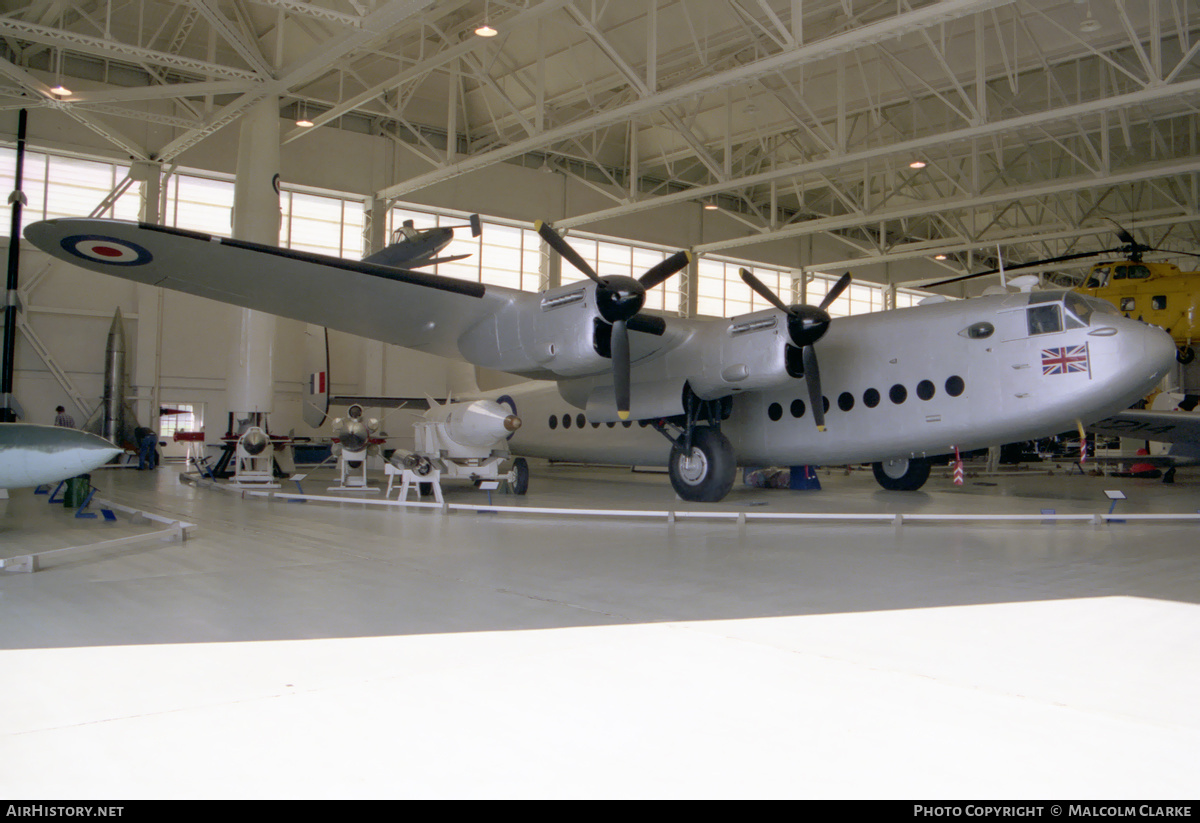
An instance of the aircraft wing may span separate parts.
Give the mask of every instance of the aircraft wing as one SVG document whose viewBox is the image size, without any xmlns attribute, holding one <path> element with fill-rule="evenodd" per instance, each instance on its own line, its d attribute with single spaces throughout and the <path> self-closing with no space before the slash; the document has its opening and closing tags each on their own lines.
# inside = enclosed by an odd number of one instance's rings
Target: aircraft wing
<svg viewBox="0 0 1200 823">
<path fill-rule="evenodd" d="M 1129 410 L 1112 416 L 1089 426 L 1087 428 L 1102 434 L 1169 443 L 1200 445 L 1200 414 L 1184 411 L 1163 411 Z"/>
<path fill-rule="evenodd" d="M 24 233 L 31 242 L 52 256 L 94 271 L 315 324 L 438 355 L 463 359 L 459 338 L 519 299 L 521 292 L 421 272 L 291 250 L 152 225 L 100 219 L 64 218 L 31 224 Z"/>
</svg>

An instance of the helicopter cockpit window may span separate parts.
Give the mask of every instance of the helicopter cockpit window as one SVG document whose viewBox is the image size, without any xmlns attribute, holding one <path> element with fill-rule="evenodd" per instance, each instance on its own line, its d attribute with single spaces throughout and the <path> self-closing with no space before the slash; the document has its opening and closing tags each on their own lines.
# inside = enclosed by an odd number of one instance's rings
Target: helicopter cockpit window
<svg viewBox="0 0 1200 823">
<path fill-rule="evenodd" d="M 1120 265 L 1115 267 L 1114 280 L 1133 279 L 1147 279 L 1150 275 L 1150 270 L 1145 265 Z"/>
<path fill-rule="evenodd" d="M 1031 336 L 1063 331 L 1063 327 L 1059 303 L 1036 305 L 1027 309 L 1027 315 L 1028 331 Z"/>
<path fill-rule="evenodd" d="M 1120 300 L 1120 310 L 1123 312 L 1131 312 L 1136 310 L 1136 300 L 1132 297 L 1122 297 Z"/>
<path fill-rule="evenodd" d="M 1086 283 L 1086 288 L 1099 288 L 1105 286 L 1108 280 L 1111 270 L 1109 266 L 1103 266 L 1094 268 Z"/>
</svg>

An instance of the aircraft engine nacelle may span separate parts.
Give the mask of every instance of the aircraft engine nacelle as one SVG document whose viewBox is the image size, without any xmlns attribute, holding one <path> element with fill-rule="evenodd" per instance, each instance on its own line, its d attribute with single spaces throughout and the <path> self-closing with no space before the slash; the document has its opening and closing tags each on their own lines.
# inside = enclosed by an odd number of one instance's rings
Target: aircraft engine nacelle
<svg viewBox="0 0 1200 823">
<path fill-rule="evenodd" d="M 704 342 L 700 370 L 688 375 L 688 383 L 695 394 L 702 399 L 710 400 L 742 391 L 761 390 L 789 385 L 804 374 L 799 349 L 790 344 L 782 313 L 772 309 L 732 318 L 725 327 L 718 326 L 707 332 L 709 339 Z"/>
<path fill-rule="evenodd" d="M 509 408 L 488 399 L 432 407 L 425 415 L 425 421 L 415 427 L 415 451 L 429 455 L 439 455 L 459 459 L 488 457 L 495 451 L 507 451 L 507 438 L 520 427 L 521 421 Z"/>
<path fill-rule="evenodd" d="M 536 373 L 543 370 L 559 377 L 573 377 L 611 372 L 610 345 L 611 325 L 603 321 L 596 305 L 594 283 L 584 282 L 547 290 L 536 303 L 530 302 L 489 319 L 475 327 L 459 340 L 459 347 L 465 359 L 482 367 L 522 374 Z"/>
</svg>

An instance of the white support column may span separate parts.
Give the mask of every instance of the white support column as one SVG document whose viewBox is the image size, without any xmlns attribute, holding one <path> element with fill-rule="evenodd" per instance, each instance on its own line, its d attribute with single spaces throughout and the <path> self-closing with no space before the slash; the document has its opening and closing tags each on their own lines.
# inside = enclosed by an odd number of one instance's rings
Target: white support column
<svg viewBox="0 0 1200 823">
<path fill-rule="evenodd" d="M 159 421 L 161 370 L 163 288 L 139 284 L 136 288 L 136 330 L 133 343 L 134 365 L 132 377 L 136 416 L 140 423 L 157 430 Z M 131 165 L 130 178 L 140 185 L 139 221 L 158 226 L 162 221 L 161 209 L 162 199 L 162 170 L 160 162 L 136 161 Z"/>
<path fill-rule="evenodd" d="M 387 353 L 388 346 L 379 341 L 362 339 L 361 375 L 358 375 L 362 394 L 370 396 L 381 396 L 386 393 Z M 366 202 L 366 231 L 364 237 L 365 256 L 381 251 L 388 243 L 387 226 L 388 201 L 377 197 L 371 197 Z M 370 415 L 382 419 L 384 415 L 383 409 L 374 409 Z"/>
<path fill-rule="evenodd" d="M 242 117 L 234 198 L 233 236 L 237 239 L 270 245 L 278 245 L 280 221 L 278 178 L 280 147 L 280 133 L 277 97 L 270 96 L 246 111 Z M 238 309 L 227 374 L 227 405 L 236 419 L 252 418 L 257 423 L 262 414 L 273 412 L 275 316 L 247 309 Z"/>
</svg>

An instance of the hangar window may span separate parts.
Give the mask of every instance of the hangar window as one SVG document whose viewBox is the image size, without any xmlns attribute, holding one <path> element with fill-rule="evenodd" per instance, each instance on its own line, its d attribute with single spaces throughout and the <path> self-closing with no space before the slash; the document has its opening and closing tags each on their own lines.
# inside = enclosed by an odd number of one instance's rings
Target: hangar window
<svg viewBox="0 0 1200 823">
<path fill-rule="evenodd" d="M 947 394 L 953 397 L 957 397 L 961 395 L 965 388 L 965 382 L 961 376 L 953 375 L 946 380 L 945 386 Z"/>
<path fill-rule="evenodd" d="M 917 387 L 917 395 L 921 400 L 926 401 L 932 399 L 935 393 L 935 387 L 931 380 L 921 380 Z"/>
<path fill-rule="evenodd" d="M 904 403 L 907 398 L 907 390 L 902 384 L 894 384 L 889 391 L 889 397 L 892 403 L 898 405 Z"/>
<path fill-rule="evenodd" d="M 873 388 L 869 388 L 864 392 L 863 399 L 864 404 L 869 408 L 874 408 L 879 404 L 881 397 L 879 391 Z"/>
<path fill-rule="evenodd" d="M 783 412 L 782 407 L 779 403 L 771 403 L 768 408 L 768 416 L 771 421 L 779 421 L 782 417 Z"/>
<path fill-rule="evenodd" d="M 803 417 L 806 410 L 806 406 L 802 400 L 797 399 L 792 401 L 790 408 L 791 415 L 796 419 Z"/>
</svg>

